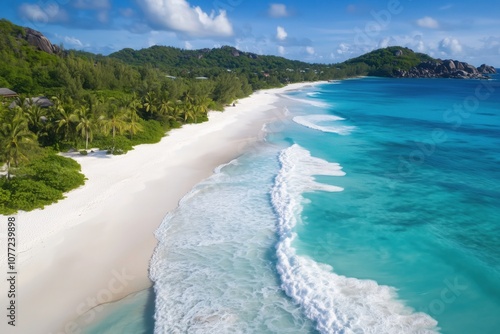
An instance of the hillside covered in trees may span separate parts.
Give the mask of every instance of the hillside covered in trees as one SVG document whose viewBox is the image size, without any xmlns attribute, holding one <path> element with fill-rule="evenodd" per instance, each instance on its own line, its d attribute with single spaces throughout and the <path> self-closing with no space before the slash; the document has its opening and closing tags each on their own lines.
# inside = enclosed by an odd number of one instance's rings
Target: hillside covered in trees
<svg viewBox="0 0 500 334">
<path fill-rule="evenodd" d="M 363 55 L 346 61 L 345 64 L 349 65 L 364 64 L 368 66 L 369 68 L 367 75 L 372 76 L 392 77 L 395 71 L 400 70 L 405 70 L 407 71 L 423 62 L 434 61 L 437 60 L 423 53 L 417 53 L 408 48 L 398 47 L 389 47 L 376 50 Z"/>
<path fill-rule="evenodd" d="M 496 69 L 491 66 L 484 64 L 477 68 L 467 63 L 449 59 L 445 60 L 435 59 L 425 54 L 412 51 L 411 49 L 396 46 L 376 50 L 344 62 L 344 66 L 356 66 L 354 65 L 368 66 L 367 76 L 374 76 L 400 78 L 445 78 L 468 79 L 488 79 L 490 74 L 496 73 Z"/>
<path fill-rule="evenodd" d="M 221 110 L 227 105 L 259 89 L 277 87 L 294 82 L 339 79 L 364 75 L 381 75 L 392 76 L 395 70 L 406 70 L 432 58 L 403 48 L 391 48 L 376 51 L 340 64 L 313 64 L 272 56 L 265 56 L 241 51 L 229 46 L 214 49 L 186 50 L 163 46 L 155 46 L 140 50 L 125 49 L 107 56 L 66 49 L 52 44 L 40 33 L 29 28 L 23 28 L 3 19 L 0 22 L 0 133 L 0 165 L 4 167 L 0 175 L 0 213 L 10 213 L 20 209 L 29 210 L 51 203 L 63 197 L 63 193 L 84 183 L 78 164 L 56 154 L 74 149 L 86 155 L 92 146 L 107 150 L 111 154 L 123 154 L 138 144 L 158 142 L 169 130 L 186 124 L 206 121 L 208 110 Z"/>
<path fill-rule="evenodd" d="M 332 66 L 308 64 L 279 57 L 248 54 L 229 47 L 207 50 L 188 51 L 167 47 L 157 47 L 136 51 L 125 49 L 108 57 L 80 51 L 66 50 L 53 44 L 40 33 L 29 28 L 20 27 L 2 18 L 0 26 L 0 88 L 7 94 L 0 98 L 0 163 L 3 167 L 0 176 L 0 214 L 37 208 L 62 198 L 64 192 L 83 184 L 85 178 L 79 172 L 79 165 L 56 154 L 61 151 L 76 150 L 85 155 L 92 146 L 107 150 L 110 154 L 123 154 L 138 144 L 158 142 L 169 129 L 179 127 L 183 124 L 207 121 L 208 110 L 222 110 L 224 106 L 261 88 L 277 87 L 290 82 L 319 80 L 333 77 Z M 363 74 L 367 71 L 362 65 L 335 69 L 335 76 L 339 78 Z M 60 179 L 71 180 L 66 184 L 56 183 Z"/>
<path fill-rule="evenodd" d="M 367 67 L 363 64 L 346 65 L 342 64 L 331 65 L 319 64 L 311 64 L 275 56 L 264 56 L 253 53 L 240 51 L 233 47 L 227 46 L 212 49 L 186 50 L 162 46 L 154 46 L 149 48 L 140 50 L 124 49 L 108 56 L 111 58 L 118 59 L 128 64 L 138 66 L 151 66 L 172 76 L 186 78 L 206 77 L 212 79 L 227 73 L 231 73 L 247 80 L 253 90 L 274 87 L 293 82 L 339 79 L 367 73 Z"/>
</svg>

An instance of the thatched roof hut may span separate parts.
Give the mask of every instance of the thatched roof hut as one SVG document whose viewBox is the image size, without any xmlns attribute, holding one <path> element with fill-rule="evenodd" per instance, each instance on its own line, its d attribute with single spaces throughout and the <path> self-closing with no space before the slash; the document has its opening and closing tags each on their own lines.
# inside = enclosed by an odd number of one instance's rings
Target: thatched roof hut
<svg viewBox="0 0 500 334">
<path fill-rule="evenodd" d="M 39 97 L 26 98 L 24 102 L 25 105 L 37 105 L 42 108 L 46 108 L 50 107 L 54 105 L 47 97 L 43 96 L 39 96 Z M 17 106 L 17 102 L 15 101 L 9 105 L 9 108 L 13 108 Z"/>
<path fill-rule="evenodd" d="M 18 95 L 17 93 L 7 88 L 0 88 L 0 97 L 9 98 L 13 97 L 17 97 Z"/>
</svg>

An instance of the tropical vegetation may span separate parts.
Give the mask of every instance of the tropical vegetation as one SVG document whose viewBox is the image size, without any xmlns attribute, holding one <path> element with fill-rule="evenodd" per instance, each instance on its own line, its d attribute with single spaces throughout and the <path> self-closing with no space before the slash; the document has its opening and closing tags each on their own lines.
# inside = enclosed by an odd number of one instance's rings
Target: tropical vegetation
<svg viewBox="0 0 500 334">
<path fill-rule="evenodd" d="M 26 210 L 37 208 L 62 198 L 64 192 L 79 186 L 85 181 L 77 163 L 57 155 L 57 152 L 78 151 L 85 155 L 94 147 L 106 150 L 109 154 L 122 154 L 132 149 L 134 145 L 157 142 L 171 129 L 187 124 L 208 121 L 208 110 L 220 110 L 237 99 L 247 96 L 257 89 L 277 87 L 293 82 L 338 79 L 371 73 L 392 57 L 391 50 L 376 56 L 333 65 L 311 64 L 273 56 L 264 56 L 241 51 L 229 46 L 214 49 L 184 50 L 171 47 L 157 46 L 141 50 L 124 49 L 108 56 L 98 55 L 80 51 L 66 50 L 61 46 L 56 53 L 43 52 L 27 42 L 26 29 L 3 19 L 0 23 L 0 85 L 18 93 L 19 97 L 0 100 L 0 166 L 4 165 L 0 185 L 0 213 L 9 213 L 19 209 Z M 32 97 L 47 96 L 51 105 L 43 107 Z M 400 59 L 405 66 L 415 60 L 407 58 L 405 50 L 405 57 Z M 65 177 L 69 182 L 57 183 L 59 177 Z"/>
</svg>

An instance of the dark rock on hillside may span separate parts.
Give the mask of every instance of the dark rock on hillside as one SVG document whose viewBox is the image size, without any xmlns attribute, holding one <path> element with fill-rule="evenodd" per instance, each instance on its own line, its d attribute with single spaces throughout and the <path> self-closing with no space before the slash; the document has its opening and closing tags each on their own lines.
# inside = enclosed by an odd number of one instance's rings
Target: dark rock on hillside
<svg viewBox="0 0 500 334">
<path fill-rule="evenodd" d="M 492 66 L 486 65 L 487 64 L 482 64 L 478 69 L 477 67 L 478 72 L 484 74 L 494 74 L 496 73 L 496 69 Z"/>
<path fill-rule="evenodd" d="M 56 45 L 52 44 L 41 32 L 34 30 L 30 28 L 25 28 L 26 33 L 25 40 L 30 44 L 41 50 L 50 54 L 57 54 L 61 52 L 60 48 Z"/>
<path fill-rule="evenodd" d="M 451 72 L 457 70 L 457 68 L 454 61 L 450 60 L 445 60 L 443 63 L 443 67 L 444 65 L 446 69 Z"/>
<path fill-rule="evenodd" d="M 490 77 L 486 74 L 492 74 L 496 73 L 495 68 L 484 64 L 477 68 L 467 63 L 454 60 L 441 60 L 439 59 L 435 61 L 429 61 L 423 62 L 407 71 L 403 70 L 396 70 L 393 76 L 401 78 L 446 78 L 469 79 L 487 79 Z"/>
</svg>

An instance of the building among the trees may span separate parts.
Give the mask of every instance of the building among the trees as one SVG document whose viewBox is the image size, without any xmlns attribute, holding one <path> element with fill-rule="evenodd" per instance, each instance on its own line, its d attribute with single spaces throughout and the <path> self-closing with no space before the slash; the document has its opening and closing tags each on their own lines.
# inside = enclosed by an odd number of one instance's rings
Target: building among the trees
<svg viewBox="0 0 500 334">
<path fill-rule="evenodd" d="M 53 104 L 47 97 L 43 96 L 39 96 L 39 97 L 26 98 L 24 102 L 25 105 L 36 105 L 42 108 L 47 108 L 53 106 Z M 13 108 L 17 106 L 17 101 L 13 101 L 9 106 L 9 108 Z"/>
<path fill-rule="evenodd" d="M 7 88 L 0 88 L 0 97 L 9 98 L 13 98 L 18 96 L 19 95 L 15 92 Z"/>
</svg>

